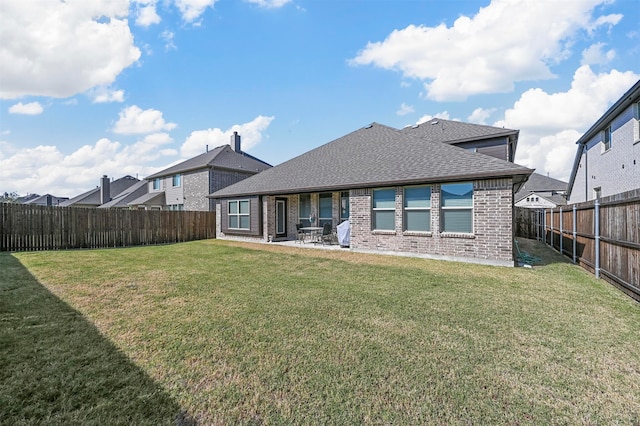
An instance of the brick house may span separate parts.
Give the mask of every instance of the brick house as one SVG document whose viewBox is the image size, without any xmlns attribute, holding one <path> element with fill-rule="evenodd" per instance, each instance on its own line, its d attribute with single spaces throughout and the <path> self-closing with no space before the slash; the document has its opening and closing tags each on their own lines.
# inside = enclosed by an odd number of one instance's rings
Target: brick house
<svg viewBox="0 0 640 426">
<path fill-rule="evenodd" d="M 567 196 L 570 204 L 579 203 L 625 192 L 640 188 L 640 81 L 638 81 L 596 121 L 590 129 L 576 142 L 578 147 L 569 181 Z"/>
<path fill-rule="evenodd" d="M 333 228 L 346 219 L 350 224 L 350 249 L 355 251 L 391 253 L 510 266 L 514 266 L 513 243 L 513 194 L 533 171 L 504 160 L 386 126 L 374 123 L 261 173 L 210 194 L 216 205 L 217 238 L 257 241 L 296 239 L 296 224 L 321 226 L 330 222 Z M 476 134 L 476 141 L 492 137 L 492 132 Z"/>
<path fill-rule="evenodd" d="M 235 131 L 231 138 L 231 144 L 220 146 L 180 163 L 146 177 L 147 187 L 144 195 L 128 202 L 129 207 L 139 209 L 209 211 L 213 211 L 213 202 L 207 198 L 209 194 L 227 186 L 247 178 L 272 166 L 246 153 L 241 150 L 241 137 Z"/>
</svg>

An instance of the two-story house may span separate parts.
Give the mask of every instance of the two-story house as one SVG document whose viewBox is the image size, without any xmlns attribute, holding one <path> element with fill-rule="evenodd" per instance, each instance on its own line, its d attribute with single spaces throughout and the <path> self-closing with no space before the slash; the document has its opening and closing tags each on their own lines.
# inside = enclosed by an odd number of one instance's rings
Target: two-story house
<svg viewBox="0 0 640 426">
<path fill-rule="evenodd" d="M 640 188 L 640 80 L 607 110 L 605 114 L 577 141 L 578 147 L 571 174 L 568 187 L 568 199 L 570 204 L 583 202 Z"/>
<path fill-rule="evenodd" d="M 536 173 L 532 173 L 529 178 L 514 196 L 515 206 L 518 207 L 537 209 L 554 208 L 558 206 L 567 205 L 566 200 L 567 182 L 563 181 Z"/>
<path fill-rule="evenodd" d="M 246 153 L 241 150 L 241 136 L 235 131 L 231 137 L 231 144 L 220 146 L 180 163 L 146 177 L 147 185 L 147 193 L 128 203 L 129 207 L 141 209 L 185 210 L 210 211 L 214 209 L 213 201 L 207 198 L 209 194 L 272 167 L 272 166 Z"/>
</svg>

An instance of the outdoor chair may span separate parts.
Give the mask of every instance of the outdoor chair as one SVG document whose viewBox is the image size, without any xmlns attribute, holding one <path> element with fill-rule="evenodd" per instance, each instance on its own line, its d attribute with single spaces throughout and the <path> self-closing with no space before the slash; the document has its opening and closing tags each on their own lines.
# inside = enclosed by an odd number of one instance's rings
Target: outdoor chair
<svg viewBox="0 0 640 426">
<path fill-rule="evenodd" d="M 304 226 L 300 223 L 297 223 L 296 226 L 296 242 L 304 243 L 305 241 L 305 234 L 301 228 Z"/>
<path fill-rule="evenodd" d="M 331 223 L 324 223 L 322 233 L 320 237 L 321 241 L 323 245 L 326 243 L 332 244 L 333 242 L 333 236 L 332 227 Z"/>
<path fill-rule="evenodd" d="M 518 260 L 522 263 L 529 264 L 534 264 L 539 263 L 543 260 L 541 258 L 534 256 L 524 251 L 521 251 L 517 240 L 514 240 L 515 245 L 517 252 L 517 256 Z"/>
</svg>

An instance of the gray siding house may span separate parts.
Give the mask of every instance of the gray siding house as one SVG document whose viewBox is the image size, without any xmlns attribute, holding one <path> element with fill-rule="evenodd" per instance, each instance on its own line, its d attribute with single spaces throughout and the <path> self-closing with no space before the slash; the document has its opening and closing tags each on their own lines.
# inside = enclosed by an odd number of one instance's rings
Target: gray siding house
<svg viewBox="0 0 640 426">
<path fill-rule="evenodd" d="M 577 141 L 578 147 L 569 181 L 568 192 L 568 199 L 571 204 L 583 202 L 640 188 L 640 81 L 638 81 Z"/>
<path fill-rule="evenodd" d="M 510 266 L 514 266 L 513 241 L 513 194 L 533 171 L 498 158 L 458 147 L 445 141 L 437 141 L 411 132 L 373 123 L 261 173 L 211 194 L 216 204 L 218 238 L 257 241 L 296 239 L 296 224 L 320 226 L 330 222 L 333 228 L 347 219 L 350 224 L 350 250 L 391 253 Z M 490 128 L 487 133 L 479 132 L 476 137 L 479 141 L 505 129 Z"/>
<path fill-rule="evenodd" d="M 245 179 L 271 167 L 272 166 L 246 153 L 242 152 L 240 135 L 235 132 L 231 137 L 231 144 L 220 146 L 183 162 L 146 177 L 147 189 L 145 194 L 128 202 L 129 207 L 141 209 L 178 210 L 212 211 L 214 207 L 213 201 L 208 198 L 209 194 L 227 186 Z"/>
<path fill-rule="evenodd" d="M 553 208 L 567 204 L 566 195 L 568 183 L 563 181 L 546 176 L 537 173 L 533 173 L 526 182 L 515 195 L 515 206 L 519 207 L 535 209 Z"/>
<path fill-rule="evenodd" d="M 123 193 L 126 193 L 129 188 L 140 182 L 137 178 L 128 175 L 112 181 L 106 174 L 100 180 L 100 185 L 95 188 L 77 196 L 60 203 L 59 206 L 64 207 L 98 207 L 109 202 Z"/>
</svg>

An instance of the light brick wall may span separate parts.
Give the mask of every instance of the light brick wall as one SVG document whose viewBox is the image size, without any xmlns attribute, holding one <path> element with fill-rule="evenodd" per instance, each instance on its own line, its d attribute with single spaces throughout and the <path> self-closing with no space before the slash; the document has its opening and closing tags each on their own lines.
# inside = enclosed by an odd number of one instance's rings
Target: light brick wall
<svg viewBox="0 0 640 426">
<path fill-rule="evenodd" d="M 469 258 L 506 263 L 513 261 L 512 245 L 513 237 L 512 198 L 512 186 L 511 179 L 474 181 L 474 234 L 453 234 L 440 232 L 440 185 L 432 185 L 431 212 L 431 233 L 403 232 L 403 187 L 396 187 L 396 218 L 394 231 L 373 231 L 371 224 L 371 203 L 372 189 L 352 190 L 350 199 L 351 217 L 351 248 L 358 250 L 401 252 L 419 254 L 447 258 Z"/>
</svg>

